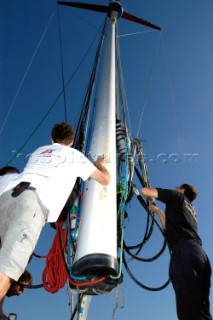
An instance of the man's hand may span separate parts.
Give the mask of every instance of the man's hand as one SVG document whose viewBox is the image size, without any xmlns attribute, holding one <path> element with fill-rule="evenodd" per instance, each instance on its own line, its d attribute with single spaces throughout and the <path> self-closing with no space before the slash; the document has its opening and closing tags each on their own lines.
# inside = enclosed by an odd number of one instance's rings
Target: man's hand
<svg viewBox="0 0 213 320">
<path fill-rule="evenodd" d="M 93 179 L 104 185 L 108 185 L 110 182 L 110 175 L 108 171 L 104 165 L 107 161 L 107 157 L 103 155 L 104 156 L 98 156 L 98 157 L 94 164 L 98 168 L 89 176 Z"/>
<path fill-rule="evenodd" d="M 104 155 L 100 156 L 98 156 L 98 157 L 95 162 L 96 163 L 94 163 L 97 168 L 102 167 L 104 163 L 108 162 L 107 161 L 107 157 Z"/>
</svg>

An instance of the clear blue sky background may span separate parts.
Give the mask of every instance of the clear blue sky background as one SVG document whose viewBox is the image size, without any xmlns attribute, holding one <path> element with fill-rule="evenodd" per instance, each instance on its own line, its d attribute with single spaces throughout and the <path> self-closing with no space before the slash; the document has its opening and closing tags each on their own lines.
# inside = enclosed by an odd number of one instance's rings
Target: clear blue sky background
<svg viewBox="0 0 213 320">
<path fill-rule="evenodd" d="M 213 211 L 212 192 L 213 173 L 211 165 L 213 161 L 212 141 L 213 99 L 213 0 L 173 0 L 138 0 L 132 1 L 122 0 L 125 10 L 161 26 L 164 30 L 160 38 L 158 32 L 148 32 L 147 28 L 123 20 L 119 20 L 119 31 L 121 35 L 127 35 L 120 38 L 121 54 L 130 120 L 130 129 L 132 136 L 136 136 L 139 124 L 139 118 L 147 93 L 148 97 L 144 111 L 138 138 L 143 138 L 150 179 L 152 186 L 173 188 L 183 182 L 193 183 L 199 191 L 199 197 L 195 202 L 199 223 L 199 231 L 205 249 L 213 263 L 212 240 Z M 62 88 L 57 10 L 55 1 L 51 0 L 0 0 L 0 131 L 0 167 L 5 166 L 17 150 L 23 146 L 50 107 L 55 105 L 48 116 L 11 164 L 22 170 L 29 153 L 39 146 L 50 143 L 50 131 L 53 124 L 65 119 L 63 99 L 58 97 Z M 95 47 L 91 50 L 77 72 L 76 70 L 103 21 L 103 15 L 86 11 L 75 10 L 67 7 L 61 7 L 60 12 L 65 83 L 71 79 L 66 91 L 68 121 L 76 125 L 82 100 L 87 86 L 89 71 L 94 57 Z M 122 289 L 124 297 L 124 308 L 116 310 L 115 318 L 120 320 L 141 319 L 149 320 L 160 319 L 176 320 L 174 292 L 171 285 L 162 291 L 152 292 L 142 289 L 135 284 L 124 271 L 123 288 L 120 288 L 119 299 L 122 304 Z M 19 320 L 70 319 L 70 312 L 66 287 L 54 295 L 40 289 L 29 290 L 21 296 L 7 299 L 5 303 L 5 313 L 16 312 Z M 146 285 L 156 287 L 162 285 L 168 278 L 169 255 L 167 250 L 157 261 L 150 263 L 130 263 L 134 275 Z M 125 231 L 125 240 L 127 244 L 132 245 L 142 240 L 146 218 L 146 214 L 134 198 L 128 208 L 129 217 Z M 111 320 L 116 301 L 115 290 L 111 295 L 103 297 L 93 297 L 87 320 Z M 44 255 L 49 251 L 54 235 L 48 224 L 43 231 L 36 249 L 37 254 Z M 157 229 L 143 252 L 143 256 L 149 257 L 158 251 L 162 243 L 162 238 Z M 41 276 L 45 261 L 34 258 L 28 266 L 33 275 L 35 284 L 41 283 Z M 148 93 L 147 86 L 156 48 L 158 52 Z M 54 14 L 43 38 L 43 34 L 52 14 Z M 213 305 L 213 291 L 209 299 Z M 106 0 L 97 3 L 108 4 Z M 190 158 L 187 154 L 193 154 Z"/>
</svg>

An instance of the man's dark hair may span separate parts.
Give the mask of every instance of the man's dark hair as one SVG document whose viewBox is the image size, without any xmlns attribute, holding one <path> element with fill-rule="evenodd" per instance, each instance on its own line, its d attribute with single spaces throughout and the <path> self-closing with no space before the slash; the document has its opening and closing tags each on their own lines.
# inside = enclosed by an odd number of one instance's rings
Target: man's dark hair
<svg viewBox="0 0 213 320">
<path fill-rule="evenodd" d="M 10 166 L 6 166 L 0 169 L 0 176 L 2 176 L 9 173 L 19 173 L 19 170 L 17 168 Z"/>
<path fill-rule="evenodd" d="M 33 282 L 33 278 L 31 274 L 28 270 L 25 270 L 16 283 L 16 281 L 12 281 L 11 285 L 8 291 L 7 292 L 6 296 L 9 297 L 16 295 L 15 293 L 14 295 L 14 290 L 15 286 L 19 285 L 20 286 L 22 287 L 21 283 L 22 285 L 23 283 L 23 288 L 25 288 L 25 285 L 30 286 L 31 286 Z"/>
<path fill-rule="evenodd" d="M 29 283 L 27 284 L 31 285 L 33 281 L 33 278 L 31 274 L 28 270 L 25 270 L 24 272 L 20 277 L 18 281 L 18 282 L 22 283 L 23 282 Z"/>
<path fill-rule="evenodd" d="M 73 127 L 69 124 L 65 122 L 62 122 L 55 124 L 53 128 L 52 129 L 52 138 L 53 142 L 57 143 L 61 143 L 67 145 L 74 141 L 74 131 Z"/>
<path fill-rule="evenodd" d="M 195 198 L 196 200 L 197 195 L 197 191 L 196 190 L 192 185 L 188 184 L 183 184 L 178 188 L 186 190 L 184 191 L 184 195 L 192 202 Z"/>
</svg>

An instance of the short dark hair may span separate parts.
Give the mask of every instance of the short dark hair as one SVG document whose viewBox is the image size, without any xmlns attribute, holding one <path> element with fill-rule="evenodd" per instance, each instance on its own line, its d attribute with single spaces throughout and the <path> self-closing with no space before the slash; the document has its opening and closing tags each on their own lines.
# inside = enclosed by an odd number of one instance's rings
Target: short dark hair
<svg viewBox="0 0 213 320">
<path fill-rule="evenodd" d="M 74 141 L 74 131 L 73 127 L 69 124 L 65 122 L 58 122 L 60 123 L 55 124 L 52 129 L 52 138 L 53 142 L 58 143 L 62 143 L 66 145 L 70 145 L 69 144 Z"/>
<path fill-rule="evenodd" d="M 11 285 L 6 294 L 7 297 L 10 297 L 16 295 L 16 293 L 14 293 L 14 290 L 17 285 L 21 287 L 22 287 L 21 283 L 22 285 L 23 283 L 23 289 L 26 288 L 24 285 L 31 286 L 33 282 L 33 278 L 31 274 L 28 270 L 25 270 L 21 276 L 20 277 L 18 281 L 12 281 Z"/>
<path fill-rule="evenodd" d="M 186 183 L 183 184 L 178 188 L 186 190 L 184 191 L 184 195 L 191 201 L 195 200 L 197 196 L 197 190 L 192 185 L 188 184 L 184 184 Z"/>
<path fill-rule="evenodd" d="M 18 281 L 18 282 L 23 283 L 25 282 L 30 285 L 33 283 L 33 278 L 31 274 L 28 270 L 25 270 L 24 272 L 20 277 Z"/>
<path fill-rule="evenodd" d="M 19 173 L 19 170 L 17 168 L 10 166 L 6 166 L 0 169 L 0 176 L 2 176 L 9 173 Z"/>
</svg>

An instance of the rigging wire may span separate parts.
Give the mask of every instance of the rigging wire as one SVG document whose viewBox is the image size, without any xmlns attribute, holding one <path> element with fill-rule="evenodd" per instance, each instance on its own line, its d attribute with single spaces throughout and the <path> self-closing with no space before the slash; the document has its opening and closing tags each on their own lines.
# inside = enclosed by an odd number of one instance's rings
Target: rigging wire
<svg viewBox="0 0 213 320">
<path fill-rule="evenodd" d="M 91 27 L 96 30 L 99 30 L 99 28 L 97 28 L 97 26 L 92 23 L 88 20 L 82 17 L 82 15 L 78 14 L 76 10 L 71 7 L 69 7 L 69 12 L 70 12 L 74 15 L 80 20 L 81 20 L 87 24 Z"/>
<path fill-rule="evenodd" d="M 120 50 L 119 36 L 116 36 L 116 56 L 117 72 L 118 76 L 117 76 L 119 84 L 118 89 L 119 87 L 120 100 L 123 113 L 123 119 L 125 126 L 127 122 L 126 119 L 126 114 L 127 112 L 127 116 L 130 130 L 128 131 L 131 131 L 131 126 L 129 109 L 128 104 L 124 82 L 124 78 L 123 74 L 121 61 Z M 116 35 L 118 32 L 118 27 L 116 24 Z M 118 111 L 117 114 L 119 117 Z"/>
<path fill-rule="evenodd" d="M 132 249 L 133 247 L 127 247 L 124 241 L 124 250 L 133 258 L 129 260 L 133 259 L 145 262 L 150 262 L 156 259 L 163 253 L 165 249 L 168 244 L 165 237 L 164 233 L 162 229 L 149 211 L 147 207 L 147 210 L 145 201 L 142 205 L 143 205 L 148 213 L 152 218 L 152 222 L 156 224 L 164 237 L 164 242 L 161 250 L 154 257 L 147 259 L 145 259 L 137 256 L 139 252 L 142 247 L 143 241 L 140 245 L 134 246 L 134 248 L 140 247 L 136 254 L 134 254 L 128 249 Z M 153 288 L 146 286 L 140 282 L 134 277 L 129 268 L 127 262 L 125 255 L 125 253 L 123 253 L 123 259 L 124 265 L 129 275 L 133 280 L 137 284 L 143 288 L 147 290 L 154 291 L 158 291 L 163 289 L 168 286 L 170 282 L 169 278 L 165 283 L 165 284 L 160 287 L 156 288 Z M 180 142 L 180 137 L 177 119 L 177 117 L 175 105 L 174 98 L 173 94 L 171 94 L 172 98 L 173 111 L 174 115 L 177 133 L 179 146 L 179 149 L 181 149 Z M 147 102 L 147 95 L 146 96 L 144 104 L 144 105 L 142 110 L 137 133 L 137 139 L 138 137 L 142 121 L 145 106 Z M 154 60 L 155 62 L 156 58 L 157 52 L 159 48 L 159 44 L 158 44 L 152 66 L 152 70 L 147 88 L 147 94 L 149 88 L 153 72 Z M 167 74 L 169 80 L 168 63 L 167 64 Z M 141 196 L 137 196 L 137 197 L 140 202 L 142 201 Z M 170 85 L 170 91 L 172 91 L 171 88 L 171 81 L 169 81 Z M 145 243 L 149 240 L 144 237 Z M 166 61 L 167 63 L 166 56 L 164 51 L 164 56 Z M 135 170 L 137 174 L 137 169 L 135 166 Z M 141 167 L 142 171 L 145 169 Z M 142 184 L 143 186 L 143 182 L 142 180 Z"/>
<path fill-rule="evenodd" d="M 159 252 L 153 257 L 145 259 L 137 256 L 142 248 L 148 241 L 152 234 L 155 222 L 154 223 L 154 218 L 151 214 L 147 214 L 147 223 L 145 233 L 142 242 L 136 246 L 132 247 L 128 247 L 124 241 L 124 231 L 119 234 L 121 245 L 121 249 L 123 253 L 120 257 L 120 264 L 124 258 L 124 265 L 131 278 L 138 284 L 140 283 L 131 273 L 131 272 L 128 268 L 126 259 L 123 255 L 125 250 L 131 257 L 129 261 L 133 259 L 144 262 L 150 262 L 160 257 L 164 251 L 166 247 L 166 242 L 164 239 L 163 245 Z M 118 36 L 116 39 L 116 53 L 117 79 L 119 93 L 120 97 L 120 101 L 123 114 L 122 116 L 124 124 L 121 130 L 119 122 L 117 122 L 116 127 L 116 132 L 118 125 L 117 140 L 118 144 L 125 135 L 128 136 L 128 131 L 126 127 L 126 120 L 127 102 L 125 93 L 125 89 L 123 77 L 120 56 Z M 146 164 L 143 157 L 143 151 L 142 146 L 140 140 L 136 138 L 133 144 L 135 151 L 132 153 L 135 155 L 136 151 L 139 158 L 139 162 L 140 168 L 143 173 L 143 179 L 139 174 L 139 172 L 134 164 L 134 161 L 132 157 L 132 165 L 130 164 L 128 170 L 131 171 L 131 166 L 135 171 L 140 181 L 143 186 L 150 186 Z M 158 38 L 158 44 L 154 56 L 152 63 L 151 73 L 147 88 L 147 92 L 146 97 L 142 111 L 140 119 L 138 131 L 137 135 L 139 134 L 143 113 L 147 100 L 149 86 L 150 86 L 152 76 L 155 62 L 157 54 L 159 48 L 160 38 Z M 131 189 L 132 181 L 132 174 L 129 173 L 125 175 L 128 182 L 129 189 Z M 158 288 L 150 288 L 141 284 L 144 289 L 151 290 L 155 291 L 163 289 L 165 286 Z M 126 149 L 125 154 L 127 156 L 126 163 L 131 163 L 130 159 L 128 159 L 128 153 Z M 137 252 L 133 254 L 130 250 L 134 248 L 138 248 Z M 121 220 L 120 221 L 120 222 L 123 231 L 124 225 Z M 124 204 L 125 205 L 127 201 L 127 197 L 125 197 Z M 151 222 L 151 227 L 150 224 L 150 217 L 152 217 Z M 124 213 L 122 216 L 124 221 Z M 118 150 L 120 150 L 119 147 L 117 146 Z M 140 197 L 137 197 L 139 201 Z M 165 234 L 162 232 L 163 236 Z M 130 126 L 131 124 L 129 120 Z M 118 111 L 117 116 L 118 118 Z"/>
<path fill-rule="evenodd" d="M 62 80 L 63 94 L 64 102 L 64 106 L 65 120 L 67 123 L 67 109 L 66 96 L 65 85 L 64 76 L 64 72 L 63 55 L 61 33 L 61 22 L 60 18 L 59 5 L 58 8 L 58 17 L 59 27 L 58 25 L 59 32 L 59 36 L 60 52 L 60 58 L 61 66 Z"/>
<path fill-rule="evenodd" d="M 118 279 L 121 277 L 122 269 L 122 258 L 124 239 L 124 220 L 125 212 L 126 202 L 128 195 L 129 191 L 128 190 L 128 181 L 127 177 L 129 169 L 128 164 L 128 153 L 129 155 L 128 144 L 127 140 L 126 138 L 125 148 L 126 166 L 126 170 L 125 174 L 126 176 L 124 179 L 124 186 L 122 194 L 121 199 L 119 206 L 118 213 L 121 217 L 120 222 L 121 233 L 120 248 L 121 246 L 120 253 L 120 262 L 119 271 L 117 276 L 112 276 L 111 274 L 110 278 L 114 279 Z"/>
<path fill-rule="evenodd" d="M 117 76 L 116 81 L 117 79 L 117 85 L 119 92 L 120 100 L 123 113 L 123 121 L 125 125 L 126 123 L 125 109 L 129 110 L 128 109 L 127 106 L 127 102 L 125 94 L 125 89 L 123 75 L 121 62 L 120 49 L 119 39 L 118 36 L 115 39 L 116 43 L 116 47 L 115 45 L 116 51 L 116 62 L 117 72 Z M 120 118 L 119 115 L 118 105 L 117 104 L 117 108 L 116 113 L 117 111 L 117 117 Z M 118 29 L 117 24 L 116 26 L 116 35 L 118 31 Z M 118 104 L 118 100 L 117 103 Z M 126 109 L 125 107 L 126 105 Z"/>
<path fill-rule="evenodd" d="M 75 147 L 82 152 L 85 152 L 85 140 L 87 135 L 88 129 L 89 114 L 92 97 L 98 67 L 99 63 L 105 35 L 106 24 L 106 20 L 105 19 L 103 30 L 101 34 L 101 35 L 95 57 L 92 70 L 89 81 L 88 88 L 86 92 L 82 107 L 81 112 L 75 133 L 75 137 L 74 144 Z"/>
<path fill-rule="evenodd" d="M 4 121 L 0 130 L 0 137 L 2 133 L 9 116 L 12 109 L 15 103 L 19 93 L 23 85 L 24 81 L 26 78 L 29 70 L 39 49 L 42 42 L 46 33 L 55 14 L 55 10 L 51 15 L 46 27 L 42 35 L 40 40 L 39 41 L 37 46 L 36 47 L 35 52 L 34 52 L 32 57 L 28 65 L 23 77 L 17 90 L 10 106 Z M 17 156 L 17 153 L 16 154 Z"/>
<path fill-rule="evenodd" d="M 67 242 L 67 234 L 62 233 L 62 239 L 60 240 L 58 227 L 57 227 L 56 235 L 52 246 L 47 256 L 39 256 L 34 253 L 34 256 L 41 258 L 47 258 L 46 266 L 43 272 L 43 284 L 35 286 L 25 286 L 28 288 L 38 288 L 43 286 L 46 290 L 51 292 L 55 292 L 62 288 L 67 277 L 71 284 L 75 286 L 85 286 L 95 284 L 103 281 L 106 277 L 96 280 L 83 282 L 79 283 L 80 282 L 74 282 L 73 279 L 81 280 L 85 280 L 87 277 L 79 278 L 73 277 L 71 273 L 69 277 L 68 273 L 67 275 L 68 269 L 65 273 L 62 260 L 60 263 L 61 258 L 63 260 L 60 252 L 64 250 Z M 84 103 L 88 108 L 91 97 L 91 91 L 92 91 L 95 78 L 96 70 L 98 65 L 98 61 L 100 57 L 100 52 L 103 42 L 104 31 L 103 31 L 100 41 L 95 60 L 95 66 L 92 72 L 90 82 L 90 90 L 88 90 L 86 95 L 87 99 L 84 100 Z M 68 223 L 68 236 L 70 240 L 70 236 L 71 238 L 70 231 L 70 223 Z M 86 114 L 78 121 L 83 122 L 86 118 Z M 61 241 L 61 249 L 57 246 L 60 246 Z"/>
<path fill-rule="evenodd" d="M 55 285 L 54 283 L 55 279 L 52 279 L 48 278 L 48 282 L 47 279 L 47 275 L 48 274 L 44 273 L 43 278 L 44 286 L 48 288 L 47 291 L 53 292 L 56 292 L 54 288 L 53 291 L 52 290 L 52 280 L 53 282 L 53 286 Z M 124 264 L 128 272 L 133 280 L 138 284 L 139 284 L 139 283 L 132 274 L 129 269 L 127 265 L 125 257 L 124 258 Z M 98 282 L 87 282 L 82 284 L 82 283 L 75 282 L 74 283 L 72 279 L 72 284 L 78 286 L 76 287 L 89 285 L 92 283 L 96 283 Z M 166 286 L 163 286 L 159 288 L 150 288 L 145 286 L 140 283 L 140 286 L 141 286 L 146 289 L 154 291 L 160 290 Z M 58 247 L 54 248 L 53 253 L 54 253 L 54 249 L 57 256 L 59 253 L 59 252 L 56 248 Z M 61 283 L 60 280 L 58 285 L 58 281 L 56 281 L 57 285 L 60 289 L 61 287 Z M 127 252 L 129 255 L 129 252 L 125 249 L 129 248 L 124 244 L 124 248 Z M 52 258 L 51 256 L 53 256 L 52 251 L 49 256 L 49 258 L 53 259 Z M 102 278 L 103 279 L 99 279 L 98 283 L 102 281 L 106 278 Z M 60 257 L 56 259 L 56 260 L 60 260 L 60 259 L 62 256 L 60 252 Z M 121 250 L 124 256 L 124 251 L 122 246 L 121 249 Z M 127 165 L 128 163 L 128 154 L 126 151 L 127 159 Z M 123 102 L 124 105 L 124 100 L 122 97 L 121 99 Z M 127 196 L 125 197 L 125 201 L 126 203 Z M 123 87 L 121 90 L 121 95 L 122 93 Z M 136 255 L 132 255 L 134 256 L 135 259 L 136 257 Z M 64 281 L 65 280 L 62 280 L 62 284 Z M 53 275 L 53 278 L 56 276 L 54 275 Z M 123 239 L 120 240 L 123 242 Z M 55 262 L 55 257 L 54 256 L 54 260 Z M 120 71 L 121 73 L 121 69 L 120 67 Z M 69 233 L 68 236 L 70 237 Z M 122 111 L 125 112 L 125 110 Z M 151 261 L 153 260 L 148 260 Z M 57 272 L 60 273 L 62 272 Z M 66 275 L 65 278 L 67 277 Z M 51 280 L 51 285 L 50 283 Z"/>
<path fill-rule="evenodd" d="M 148 33 L 152 32 L 156 32 L 156 30 L 145 30 L 147 31 L 143 31 L 131 33 L 120 35 L 118 35 L 119 38 L 129 36 L 140 34 Z M 158 30 L 157 32 L 159 32 Z"/>
<path fill-rule="evenodd" d="M 9 160 L 7 165 L 9 165 L 16 157 L 22 150 L 27 144 L 39 128 L 52 110 L 53 109 L 63 93 L 63 88 L 56 97 L 50 107 L 44 115 L 42 119 L 40 121 L 36 126 L 28 137 L 18 150 L 14 153 L 13 157 Z M 68 80 L 65 85 L 65 88 L 69 85 L 71 81 L 77 73 L 80 68 L 83 64 L 83 63 L 92 47 L 98 34 L 98 32 L 97 32 L 85 54 L 83 56 L 81 60 L 72 74 Z"/>
<path fill-rule="evenodd" d="M 160 41 L 162 34 L 162 32 L 160 32 L 158 39 L 158 41 L 154 56 L 152 62 L 150 74 L 147 85 L 145 98 L 144 101 L 143 105 L 141 107 L 141 111 L 139 120 L 138 129 L 136 134 L 136 138 L 138 138 L 142 123 L 144 112 L 147 103 L 148 97 L 148 95 L 152 78 L 154 70 L 154 66 L 156 61 L 157 55 L 160 45 Z"/>
<path fill-rule="evenodd" d="M 136 138 L 138 138 L 140 129 L 141 127 L 143 116 L 146 104 L 147 104 L 148 94 L 150 87 L 152 77 L 155 63 L 157 56 L 158 50 L 160 45 L 160 41 L 161 33 L 160 34 L 158 40 L 152 63 L 151 68 L 149 79 L 147 85 L 146 94 L 143 105 L 142 105 L 140 114 L 138 128 L 136 136 Z M 149 31 L 145 31 L 132 33 L 122 35 L 118 35 L 117 38 L 135 35 L 142 34 L 150 32 L 157 32 L 154 30 L 147 30 Z M 125 99 L 126 111 L 127 109 L 128 115 L 130 130 L 131 132 L 131 123 L 129 114 L 129 110 L 125 93 L 125 90 L 124 90 L 122 95 Z M 120 69 L 120 78 L 123 89 L 124 89 L 124 84 L 122 71 L 121 64 L 121 62 L 119 67 Z M 118 56 L 119 58 L 120 61 L 120 56 Z M 118 38 L 117 40 L 118 43 Z"/>
<path fill-rule="evenodd" d="M 174 96 L 172 83 L 170 74 L 170 70 L 165 47 L 163 41 L 162 42 L 164 59 L 166 67 L 168 83 L 169 87 L 170 94 L 172 102 L 172 108 L 174 119 L 176 131 L 178 143 L 178 147 L 181 155 L 183 150 L 180 137 L 180 131 L 177 116 L 177 110 Z M 183 175 L 181 176 L 186 177 L 184 170 L 184 167 L 181 160 L 182 174 Z"/>
</svg>

